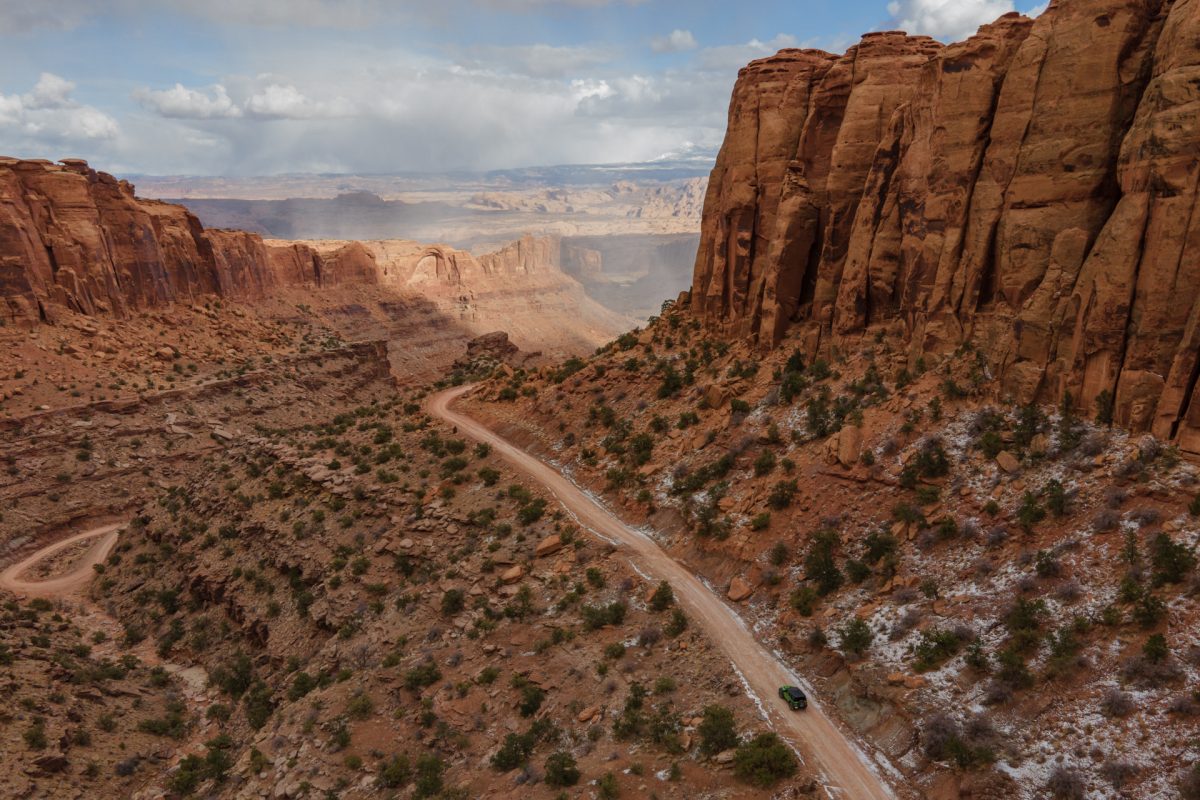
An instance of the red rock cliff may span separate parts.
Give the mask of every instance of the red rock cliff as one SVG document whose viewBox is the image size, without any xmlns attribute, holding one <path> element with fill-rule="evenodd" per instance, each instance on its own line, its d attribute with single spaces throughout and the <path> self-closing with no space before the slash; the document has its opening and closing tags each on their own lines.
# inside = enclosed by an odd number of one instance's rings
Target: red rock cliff
<svg viewBox="0 0 1200 800">
<path fill-rule="evenodd" d="M 207 230 L 182 206 L 136 198 L 132 185 L 91 169 L 84 161 L 68 160 L 60 164 L 0 158 L 0 312 L 11 322 L 33 322 L 51 315 L 56 304 L 87 314 L 125 315 L 133 311 L 208 294 L 255 299 L 277 286 L 378 282 L 372 256 L 358 244 L 322 256 L 304 245 L 268 246 L 259 236 L 238 231 Z"/>
<path fill-rule="evenodd" d="M 898 33 L 871 34 L 841 58 L 818 51 L 787 50 L 742 69 L 731 103 L 728 133 L 709 186 L 692 292 L 692 309 L 713 327 L 770 348 L 791 329 L 812 350 L 882 325 L 910 339 L 914 353 L 951 350 L 969 339 L 986 354 L 1008 399 L 1053 402 L 1069 392 L 1080 410 L 1092 409 L 1102 391 L 1114 396 L 1117 422 L 1200 450 L 1200 216 L 1196 212 L 1200 163 L 1200 0 L 1056 0 L 1036 22 L 1010 13 L 965 42 L 948 46 Z"/>
</svg>

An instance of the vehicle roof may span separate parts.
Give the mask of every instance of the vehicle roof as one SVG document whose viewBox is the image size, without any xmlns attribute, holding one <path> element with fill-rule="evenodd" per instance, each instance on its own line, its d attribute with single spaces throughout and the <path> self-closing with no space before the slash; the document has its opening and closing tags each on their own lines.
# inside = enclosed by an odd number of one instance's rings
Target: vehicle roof
<svg viewBox="0 0 1200 800">
<path fill-rule="evenodd" d="M 801 698 L 805 696 L 803 691 L 797 687 L 789 686 L 785 687 L 785 691 L 791 696 L 795 698 Z"/>
</svg>

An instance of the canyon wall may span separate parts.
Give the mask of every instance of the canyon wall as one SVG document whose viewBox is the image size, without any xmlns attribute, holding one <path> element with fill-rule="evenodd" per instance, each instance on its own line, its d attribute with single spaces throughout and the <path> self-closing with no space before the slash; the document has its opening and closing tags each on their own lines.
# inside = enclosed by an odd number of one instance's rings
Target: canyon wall
<svg viewBox="0 0 1200 800">
<path fill-rule="evenodd" d="M 582 284 L 562 270 L 563 248 L 560 238 L 524 236 L 495 252 L 477 255 L 444 245 L 431 245 L 405 240 L 384 240 L 360 242 L 318 241 L 307 243 L 326 259 L 361 248 L 377 267 L 379 284 L 406 294 L 420 294 L 450 320 L 478 335 L 504 329 L 524 351 L 536 350 L 561 355 L 588 353 L 638 324 L 635 320 L 604 307 L 587 295 Z"/>
<path fill-rule="evenodd" d="M 398 240 L 371 242 L 265 240 L 256 233 L 206 228 L 183 206 L 135 197 L 133 186 L 75 160 L 54 163 L 0 158 L 0 314 L 6 323 L 29 325 L 53 320 L 58 309 L 121 318 L 175 302 L 191 302 L 205 295 L 242 300 L 264 300 L 280 289 L 376 285 L 391 292 L 397 307 L 410 307 L 404 301 L 429 300 L 420 306 L 474 334 L 506 329 L 521 347 L 565 356 L 586 353 L 637 324 L 632 320 L 602 307 L 586 295 L 582 285 L 561 270 L 562 245 L 557 237 L 526 237 L 481 257 L 445 246 Z"/>
<path fill-rule="evenodd" d="M 137 198 L 131 184 L 94 170 L 82 161 L 46 162 L 0 158 L 0 312 L 7 322 L 32 323 L 51 317 L 58 306 L 88 315 L 107 314 L 122 317 L 141 310 L 207 295 L 246 299 L 261 298 L 274 287 L 376 282 L 375 269 L 362 246 L 352 245 L 322 255 L 302 244 L 268 246 L 259 236 L 239 231 L 207 230 L 182 206 Z"/>
<path fill-rule="evenodd" d="M 947 46 L 895 32 L 871 34 L 841 57 L 813 50 L 786 50 L 743 68 L 733 94 L 727 136 L 710 181 L 691 295 L 691 310 L 716 330 L 773 348 L 788 334 L 811 351 L 884 327 L 908 338 L 913 352 L 948 352 L 969 341 L 985 354 L 1007 400 L 1055 402 L 1068 393 L 1080 411 L 1092 411 L 1101 397 L 1113 397 L 1116 422 L 1200 450 L 1200 359 L 1200 218 L 1196 215 L 1200 157 L 1200 0 L 1055 0 L 1037 21 L 1009 13 L 964 42 Z"/>
</svg>

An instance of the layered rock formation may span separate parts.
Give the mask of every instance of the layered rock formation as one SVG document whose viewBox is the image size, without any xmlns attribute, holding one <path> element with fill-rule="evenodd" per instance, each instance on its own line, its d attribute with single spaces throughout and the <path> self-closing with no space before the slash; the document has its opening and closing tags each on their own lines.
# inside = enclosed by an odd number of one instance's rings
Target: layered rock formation
<svg viewBox="0 0 1200 800">
<path fill-rule="evenodd" d="M 372 242 L 263 240 L 257 233 L 206 228 L 183 206 L 135 197 L 133 186 L 72 159 L 59 163 L 0 159 L 0 312 L 7 323 L 30 324 L 52 319 L 62 307 L 86 315 L 125 316 L 174 302 L 190 302 L 206 294 L 243 300 L 264 299 L 280 288 L 381 285 L 400 306 L 412 300 L 471 335 L 508 327 L 522 347 L 564 355 L 588 352 L 636 324 L 632 320 L 604 308 L 585 295 L 582 285 L 563 272 L 560 239 L 526 237 L 481 257 L 445 246 L 398 240 Z"/>
<path fill-rule="evenodd" d="M 1195 213 L 1200 172 L 1200 3 L 1194 0 L 1055 0 L 1036 22 L 1012 13 L 950 47 L 896 32 L 869 35 L 843 56 L 791 49 L 745 67 L 734 90 L 727 137 L 710 183 L 692 291 L 692 309 L 711 325 L 770 348 L 795 326 L 811 351 L 882 324 L 910 338 L 914 355 L 972 342 L 985 353 L 1005 396 L 1019 402 L 1060 400 L 1067 392 L 1081 411 L 1112 397 L 1117 423 L 1176 440 L 1189 451 L 1200 451 L 1200 359 L 1200 263 L 1196 258 L 1200 222 Z"/>
<path fill-rule="evenodd" d="M 208 294 L 247 299 L 260 298 L 273 287 L 304 285 L 324 286 L 352 282 L 375 282 L 375 269 L 365 249 L 353 245 L 322 255 L 303 245 L 267 246 L 259 236 L 238 231 L 207 230 L 182 206 L 136 198 L 133 185 L 92 169 L 84 161 L 68 160 L 58 164 L 2 158 L 0 164 L 0 311 L 8 322 L 29 323 L 52 315 L 57 305 L 82 313 L 124 316 L 132 312 Z"/>
<path fill-rule="evenodd" d="M 425 297 L 448 319 L 479 335 L 505 328 L 521 348 L 561 354 L 588 352 L 637 324 L 634 320 L 605 308 L 588 296 L 581 284 L 562 270 L 562 242 L 556 237 L 524 237 L 495 252 L 479 255 L 443 245 L 430 245 L 404 240 L 386 240 L 351 243 L 340 241 L 318 241 L 307 243 L 326 259 L 361 248 L 376 266 L 381 285 Z"/>
</svg>

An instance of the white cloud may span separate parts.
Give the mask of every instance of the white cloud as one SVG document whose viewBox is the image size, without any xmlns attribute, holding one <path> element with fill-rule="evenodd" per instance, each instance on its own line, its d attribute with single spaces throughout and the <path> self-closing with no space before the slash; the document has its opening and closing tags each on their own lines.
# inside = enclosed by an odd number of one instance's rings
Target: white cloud
<svg viewBox="0 0 1200 800">
<path fill-rule="evenodd" d="M 159 91 L 142 88 L 135 91 L 133 97 L 144 107 L 168 118 L 185 119 L 225 119 L 241 117 L 243 113 L 241 108 L 230 98 L 224 86 L 218 83 L 211 88 L 211 95 L 201 91 L 187 88 L 177 82 L 173 88 Z"/>
<path fill-rule="evenodd" d="M 70 96 L 76 87 L 74 83 L 52 73 L 42 73 L 32 91 L 22 99 L 27 108 L 37 110 L 69 108 L 76 105 Z"/>
<path fill-rule="evenodd" d="M 787 34 L 780 34 L 766 42 L 754 38 L 745 44 L 725 45 L 706 48 L 698 54 L 699 63 L 704 69 L 715 70 L 737 70 L 753 60 L 773 55 L 781 49 L 798 47 L 799 43 L 795 37 Z"/>
<path fill-rule="evenodd" d="M 913 34 L 925 34 L 943 41 L 958 41 L 973 35 L 981 25 L 991 22 L 1015 8 L 1012 0 L 892 0 L 886 7 L 896 26 Z"/>
<path fill-rule="evenodd" d="M 312 99 L 292 85 L 283 85 L 276 83 L 271 83 L 251 95 L 245 102 L 245 110 L 249 115 L 263 119 L 284 119 L 299 120 L 346 116 L 351 116 L 353 112 L 348 103 L 340 97 L 330 102 L 323 102 Z"/>
<path fill-rule="evenodd" d="M 690 30 L 675 29 L 668 35 L 655 38 L 651 40 L 651 49 L 657 53 L 672 53 L 693 50 L 699 46 Z"/>
<path fill-rule="evenodd" d="M 1027 17 L 1036 18 L 1046 12 L 1050 4 L 1050 0 L 1046 0 L 1046 1 L 1028 10 L 1023 12 Z"/>
<path fill-rule="evenodd" d="M 71 97 L 76 85 L 52 73 L 43 73 L 31 91 L 25 94 L 9 95 L 0 94 L 0 140 L 7 146 L 10 141 L 18 146 L 32 142 L 50 142 L 58 146 L 82 144 L 99 140 L 111 140 L 118 136 L 120 129 L 115 119 L 96 108 L 78 103 Z"/>
</svg>

